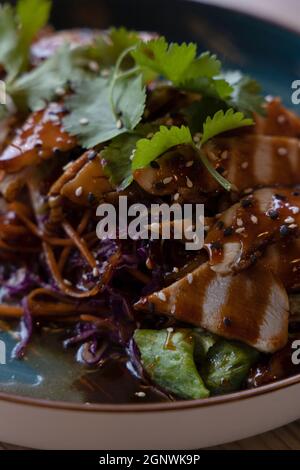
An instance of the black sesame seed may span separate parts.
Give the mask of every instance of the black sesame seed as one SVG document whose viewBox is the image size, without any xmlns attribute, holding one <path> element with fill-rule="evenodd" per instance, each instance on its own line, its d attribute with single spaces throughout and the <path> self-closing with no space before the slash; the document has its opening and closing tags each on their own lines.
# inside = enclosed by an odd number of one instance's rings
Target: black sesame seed
<svg viewBox="0 0 300 470">
<path fill-rule="evenodd" d="M 211 243 L 211 249 L 214 250 L 221 250 L 222 248 L 222 244 L 218 241 Z"/>
<path fill-rule="evenodd" d="M 220 220 L 221 221 L 218 221 L 216 225 L 218 229 L 222 230 L 224 227 L 224 222 Z"/>
<path fill-rule="evenodd" d="M 282 225 L 280 228 L 280 235 L 283 237 L 287 236 L 290 232 L 290 230 L 288 226 L 286 225 Z"/>
<path fill-rule="evenodd" d="M 156 162 L 158 161 L 152 161 L 150 164 L 151 167 L 155 169 L 159 169 L 160 167 L 158 163 Z"/>
<path fill-rule="evenodd" d="M 300 192 L 295 191 L 295 192 L 292 193 L 294 197 L 295 196 L 299 196 L 300 194 Z"/>
<path fill-rule="evenodd" d="M 161 190 L 165 188 L 165 186 L 163 182 L 157 182 L 155 185 L 156 189 Z"/>
<path fill-rule="evenodd" d="M 252 206 L 252 201 L 249 199 L 242 199 L 241 201 L 241 205 L 243 208 L 247 208 Z"/>
<path fill-rule="evenodd" d="M 232 235 L 234 231 L 232 227 L 227 227 L 224 231 L 224 233 L 223 231 L 225 237 L 230 236 Z"/>
<path fill-rule="evenodd" d="M 88 195 L 88 201 L 90 204 L 94 203 L 96 198 L 95 199 L 95 195 L 91 192 L 89 192 Z"/>
<path fill-rule="evenodd" d="M 284 201 L 287 199 L 286 196 L 279 194 L 274 194 L 274 197 L 279 200 Z"/>
<path fill-rule="evenodd" d="M 258 259 L 257 255 L 254 253 L 250 255 L 250 260 L 251 264 L 254 264 L 257 260 Z"/>
<path fill-rule="evenodd" d="M 230 318 L 226 317 L 225 316 L 223 320 L 224 326 L 229 327 L 232 325 L 232 322 Z"/>
<path fill-rule="evenodd" d="M 217 169 L 217 171 L 221 174 L 223 174 L 225 170 L 225 168 L 221 166 L 220 165 Z"/>
<path fill-rule="evenodd" d="M 61 152 L 59 148 L 55 147 L 54 149 L 53 147 L 53 153 L 56 155 L 60 155 Z"/>
<path fill-rule="evenodd" d="M 91 161 L 97 156 L 97 152 L 95 150 L 91 150 L 88 154 L 88 156 L 87 157 L 89 161 Z"/>
<path fill-rule="evenodd" d="M 272 220 L 276 220 L 279 216 L 279 214 L 278 210 L 272 209 L 270 210 L 269 210 L 267 214 Z"/>
</svg>

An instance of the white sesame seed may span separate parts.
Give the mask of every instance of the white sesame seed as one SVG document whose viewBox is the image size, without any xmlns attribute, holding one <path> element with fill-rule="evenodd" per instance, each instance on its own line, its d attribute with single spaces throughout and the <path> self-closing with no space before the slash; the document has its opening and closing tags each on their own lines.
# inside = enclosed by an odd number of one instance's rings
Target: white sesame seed
<svg viewBox="0 0 300 470">
<path fill-rule="evenodd" d="M 235 230 L 235 232 L 239 234 L 244 232 L 245 231 L 245 227 L 242 227 Z"/>
<path fill-rule="evenodd" d="M 154 133 L 153 132 L 149 132 L 151 133 L 148 133 L 146 137 L 148 138 L 146 139 L 151 139 L 153 137 Z"/>
<path fill-rule="evenodd" d="M 193 166 L 194 162 L 195 161 L 191 160 L 189 161 L 184 165 L 188 168 L 192 166 Z"/>
<path fill-rule="evenodd" d="M 251 217 L 250 218 L 253 224 L 257 224 L 258 223 L 258 219 L 255 215 L 251 215 Z"/>
<path fill-rule="evenodd" d="M 101 72 L 101 76 L 105 78 L 109 76 L 110 74 L 110 73 L 109 69 L 102 69 Z"/>
<path fill-rule="evenodd" d="M 99 275 L 99 271 L 98 268 L 94 267 L 92 273 L 94 277 L 97 277 Z"/>
<path fill-rule="evenodd" d="M 222 152 L 221 157 L 222 160 L 226 160 L 228 157 L 228 151 L 226 150 Z"/>
<path fill-rule="evenodd" d="M 163 292 L 159 292 L 157 295 L 159 299 L 165 302 L 167 300 L 165 294 Z"/>
<path fill-rule="evenodd" d="M 193 280 L 193 274 L 191 273 L 190 272 L 187 276 L 188 283 L 191 284 L 192 284 Z"/>
<path fill-rule="evenodd" d="M 79 186 L 75 191 L 75 196 L 78 197 L 82 196 L 83 192 L 83 190 L 82 186 Z"/>
<path fill-rule="evenodd" d="M 80 125 L 85 125 L 89 124 L 89 122 L 88 118 L 84 117 L 80 119 L 80 122 L 79 120 Z"/>
<path fill-rule="evenodd" d="M 290 216 L 288 217 L 283 221 L 287 224 L 292 224 L 296 221 L 295 220 L 293 217 Z"/>
<path fill-rule="evenodd" d="M 171 308 L 171 314 L 175 314 L 176 310 L 176 305 L 173 305 Z"/>
<path fill-rule="evenodd" d="M 296 224 L 291 224 L 288 226 L 290 229 L 294 229 L 298 227 L 298 225 Z"/>
<path fill-rule="evenodd" d="M 219 160 L 218 159 L 217 155 L 213 152 L 210 150 L 209 152 L 208 150 L 208 155 L 210 160 L 215 161 Z"/>
<path fill-rule="evenodd" d="M 279 115 L 277 118 L 277 122 L 280 124 L 282 124 L 286 122 L 286 116 L 282 114 L 283 115 Z"/>
<path fill-rule="evenodd" d="M 288 154 L 288 150 L 287 149 L 283 147 L 279 147 L 277 150 L 278 155 L 282 156 L 286 156 Z"/>
<path fill-rule="evenodd" d="M 117 129 L 121 129 L 123 127 L 123 123 L 121 119 L 118 119 L 116 123 L 116 125 Z"/>
<path fill-rule="evenodd" d="M 135 395 L 140 398 L 144 398 L 146 396 L 145 392 L 139 391 L 140 392 L 135 392 Z"/>
<path fill-rule="evenodd" d="M 179 272 L 179 268 L 178 267 L 174 267 L 173 270 L 174 273 L 178 273 Z"/>
<path fill-rule="evenodd" d="M 55 91 L 55 94 L 58 96 L 63 96 L 65 94 L 65 90 L 61 87 L 57 87 Z"/>
<path fill-rule="evenodd" d="M 290 208 L 290 209 L 294 215 L 298 214 L 300 211 L 300 209 L 298 207 L 294 206 L 293 206 L 291 207 Z"/>
<path fill-rule="evenodd" d="M 236 222 L 239 227 L 242 227 L 243 225 L 243 220 L 241 218 L 237 218 Z"/>
<path fill-rule="evenodd" d="M 205 231 L 209 231 L 210 227 L 209 225 L 205 225 L 204 228 Z"/>
<path fill-rule="evenodd" d="M 241 164 L 241 168 L 243 169 L 247 169 L 249 165 L 249 163 L 248 162 L 244 162 Z"/>
<path fill-rule="evenodd" d="M 253 188 L 248 188 L 244 190 L 244 194 L 249 194 L 253 192 Z"/>
<path fill-rule="evenodd" d="M 179 199 L 180 195 L 179 193 L 176 193 L 173 198 L 175 202 L 176 201 Z"/>
<path fill-rule="evenodd" d="M 202 136 L 198 133 L 194 135 L 193 139 L 195 143 L 201 142 L 200 141 L 201 137 Z"/>
<path fill-rule="evenodd" d="M 273 101 L 274 97 L 271 95 L 267 95 L 265 98 L 265 100 L 269 103 Z"/>
<path fill-rule="evenodd" d="M 160 226 L 161 225 L 157 222 L 154 222 L 150 224 L 150 229 L 155 231 L 159 230 Z"/>
<path fill-rule="evenodd" d="M 163 184 L 166 185 L 170 183 L 173 179 L 172 175 L 171 177 L 167 177 L 163 179 Z"/>
<path fill-rule="evenodd" d="M 98 72 L 99 70 L 99 64 L 95 61 L 91 60 L 88 65 L 90 70 L 94 72 Z"/>
<path fill-rule="evenodd" d="M 192 188 L 193 186 L 193 184 L 189 177 L 186 176 L 186 184 L 188 188 Z"/>
<path fill-rule="evenodd" d="M 64 284 L 68 285 L 66 286 L 71 286 L 72 285 L 70 281 L 68 279 L 64 279 Z"/>
</svg>

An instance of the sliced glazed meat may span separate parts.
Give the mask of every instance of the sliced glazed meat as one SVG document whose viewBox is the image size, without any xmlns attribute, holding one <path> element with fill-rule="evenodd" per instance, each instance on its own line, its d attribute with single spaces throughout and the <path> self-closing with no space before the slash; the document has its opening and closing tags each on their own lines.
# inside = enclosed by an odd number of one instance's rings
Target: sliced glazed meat
<svg viewBox="0 0 300 470">
<path fill-rule="evenodd" d="M 212 140 L 204 146 L 203 150 L 214 168 L 231 183 L 238 193 L 242 193 L 250 188 L 278 185 L 294 185 L 300 183 L 300 149 L 299 140 L 295 138 L 266 136 L 250 134 L 231 137 L 220 137 Z M 165 154 L 148 167 L 135 171 L 134 176 L 135 181 L 148 193 L 161 196 L 175 194 L 185 195 L 185 199 L 198 200 L 201 194 L 222 191 L 222 188 L 201 163 L 196 153 L 190 146 L 179 146 Z"/>
<path fill-rule="evenodd" d="M 178 281 L 162 290 L 140 300 L 134 307 L 139 310 L 149 309 L 157 313 L 173 317 L 180 321 L 204 328 L 211 332 L 226 338 L 242 341 L 264 352 L 271 353 L 285 346 L 288 336 L 288 316 L 289 304 L 286 292 L 282 285 L 271 272 L 266 270 L 258 264 L 240 273 L 223 276 L 213 271 L 207 262 Z"/>
<path fill-rule="evenodd" d="M 100 157 L 92 150 L 84 154 L 85 159 L 82 159 L 83 165 L 77 172 L 72 174 L 72 167 L 76 166 L 76 161 L 70 165 L 70 172 L 68 172 L 70 179 L 64 183 L 60 191 L 60 194 L 77 204 L 89 206 L 90 205 L 101 200 L 105 194 L 113 190 L 113 189 L 107 177 L 104 173 Z M 88 158 L 92 155 L 92 159 Z"/>
<path fill-rule="evenodd" d="M 299 236 L 300 208 L 300 191 L 279 187 L 277 188 L 265 188 L 256 191 L 228 209 L 222 214 L 209 232 L 205 240 L 205 247 L 208 251 L 212 268 L 215 272 L 226 273 L 243 269 L 251 264 L 260 256 L 267 245 L 275 242 L 292 239 Z"/>
<path fill-rule="evenodd" d="M 36 111 L 29 116 L 21 128 L 17 131 L 15 136 L 9 144 L 0 155 L 0 170 L 4 170 L 9 173 L 16 172 L 30 165 L 36 165 L 45 160 L 50 158 L 58 152 L 66 152 L 71 150 L 77 146 L 76 139 L 65 132 L 62 126 L 62 119 L 65 114 L 64 105 L 57 103 L 50 103 L 44 110 Z"/>
<path fill-rule="evenodd" d="M 261 257 L 261 264 L 265 269 L 273 272 L 281 281 L 288 292 L 298 291 L 300 288 L 300 238 L 289 242 L 284 241 L 267 247 L 265 254 Z"/>
<path fill-rule="evenodd" d="M 257 125 L 253 128 L 255 133 L 264 135 L 275 136 L 300 137 L 300 118 L 295 114 L 284 107 L 281 102 L 280 98 L 275 98 L 270 101 L 266 106 L 266 115 L 265 117 L 257 115 L 255 119 Z"/>
<path fill-rule="evenodd" d="M 208 143 L 205 149 L 208 157 L 218 171 L 232 184 L 236 187 L 239 193 L 251 188 L 278 185 L 294 185 L 300 183 L 300 144 L 298 139 L 285 137 L 276 137 L 257 135 L 245 135 L 245 136 L 217 138 Z M 207 190 L 211 191 L 218 186 L 215 180 L 208 179 L 207 182 Z"/>
</svg>

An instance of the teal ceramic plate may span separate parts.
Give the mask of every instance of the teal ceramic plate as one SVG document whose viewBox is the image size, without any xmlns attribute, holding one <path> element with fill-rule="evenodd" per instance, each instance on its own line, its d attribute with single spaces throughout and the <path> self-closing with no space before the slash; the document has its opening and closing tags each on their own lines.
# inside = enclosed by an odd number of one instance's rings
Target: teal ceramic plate
<svg viewBox="0 0 300 470">
<path fill-rule="evenodd" d="M 66 28 L 82 26 L 106 28 L 112 25 L 121 25 L 141 30 L 157 31 L 164 34 L 170 39 L 181 41 L 196 41 L 202 50 L 208 49 L 217 53 L 228 69 L 240 69 L 250 74 L 261 82 L 266 93 L 282 96 L 287 106 L 291 106 L 291 83 L 300 77 L 300 36 L 296 33 L 259 19 L 234 11 L 190 1 L 167 0 L 135 1 L 109 0 L 103 1 L 81 0 L 71 4 L 66 0 L 54 1 L 54 7 L 52 21 L 57 28 Z M 63 331 L 35 336 L 24 361 L 9 359 L 10 353 L 16 341 L 15 334 L 4 332 L 0 333 L 0 338 L 7 342 L 8 365 L 0 366 L 0 391 L 9 394 L 73 402 L 130 403 L 138 385 L 128 372 L 125 364 L 120 370 L 116 365 L 108 372 L 107 366 L 100 370 L 88 369 L 74 360 L 76 354 L 76 350 L 64 351 L 62 345 Z M 123 388 L 125 381 L 128 385 L 125 394 Z M 152 396 L 147 394 L 148 400 Z"/>
</svg>

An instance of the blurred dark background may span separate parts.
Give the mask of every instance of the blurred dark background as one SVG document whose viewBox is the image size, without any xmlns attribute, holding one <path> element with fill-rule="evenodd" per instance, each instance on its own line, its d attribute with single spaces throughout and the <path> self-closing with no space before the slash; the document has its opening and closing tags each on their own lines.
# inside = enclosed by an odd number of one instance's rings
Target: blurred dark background
<svg viewBox="0 0 300 470">
<path fill-rule="evenodd" d="M 287 105 L 291 106 L 291 82 L 300 77 L 300 37 L 291 31 L 285 30 L 270 22 L 265 22 L 257 18 L 232 10 L 191 0 L 53 0 L 53 5 L 51 21 L 54 26 L 59 29 L 78 27 L 107 28 L 114 25 L 140 30 L 156 31 L 167 36 L 168 40 L 183 41 L 193 41 L 199 44 L 199 50 L 209 50 L 218 54 L 226 68 L 237 68 L 254 76 L 263 84 L 265 92 L 283 97 Z"/>
</svg>

